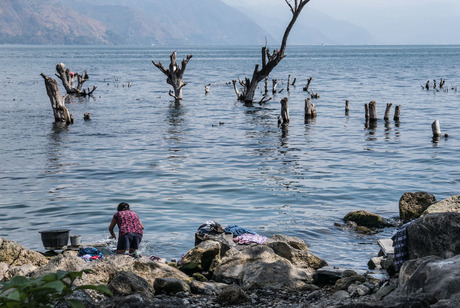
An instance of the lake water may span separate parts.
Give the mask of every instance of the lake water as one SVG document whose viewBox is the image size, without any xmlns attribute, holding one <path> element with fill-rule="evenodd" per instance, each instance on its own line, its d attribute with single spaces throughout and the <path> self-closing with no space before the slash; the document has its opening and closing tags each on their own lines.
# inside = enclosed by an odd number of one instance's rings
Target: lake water
<svg viewBox="0 0 460 308">
<path fill-rule="evenodd" d="M 364 235 L 334 227 L 350 211 L 362 209 L 390 218 L 399 216 L 398 201 L 403 193 L 409 191 L 428 191 L 440 200 L 459 193 L 460 161 L 459 93 L 453 90 L 438 93 L 420 88 L 428 80 L 444 78 L 448 88 L 460 84 L 460 46 L 292 46 L 287 49 L 286 56 L 270 76 L 284 82 L 277 89 L 285 88 L 288 74 L 297 79 L 296 86 L 275 96 L 273 100 L 262 106 L 247 107 L 236 101 L 236 96 L 229 81 L 251 75 L 255 64 L 260 62 L 260 47 L 60 47 L 0 46 L 0 161 L 0 235 L 34 249 L 43 251 L 39 230 L 68 228 L 71 234 L 80 234 L 84 242 L 106 240 L 109 235 L 107 228 L 119 202 L 127 201 L 138 214 L 146 228 L 141 254 L 177 258 L 192 248 L 197 227 L 208 220 L 216 220 L 224 226 L 235 224 L 267 236 L 279 233 L 299 237 L 305 241 L 312 252 L 325 259 L 331 265 L 366 269 L 368 260 L 378 253 L 377 239 L 391 237 L 395 229 L 388 228 L 375 235 Z M 76 122 L 68 127 L 55 126 L 49 99 L 40 72 L 52 77 L 59 61 L 77 73 L 87 70 L 90 77 L 85 87 L 98 86 L 92 98 L 73 98 L 67 105 Z M 183 106 L 176 107 L 169 96 L 165 76 L 150 62 L 160 60 L 167 66 L 172 50 L 177 50 L 179 59 L 194 54 L 186 69 Z M 310 88 L 319 94 L 316 119 L 306 123 L 304 117 L 304 101 L 307 94 L 302 89 L 310 75 L 313 79 Z M 365 128 L 364 103 L 376 100 L 379 119 L 376 129 Z M 288 95 L 291 121 L 287 127 L 278 127 L 277 118 L 280 113 L 280 99 Z M 383 121 L 386 103 L 391 103 L 402 106 L 400 123 Z M 448 137 L 432 143 L 431 123 L 437 118 Z M 350 100 L 350 114 L 346 116 L 344 110 L 345 100 Z M 91 112 L 91 121 L 83 121 L 84 112 Z M 205 96 L 204 85 L 211 83 L 210 93 Z"/>
</svg>

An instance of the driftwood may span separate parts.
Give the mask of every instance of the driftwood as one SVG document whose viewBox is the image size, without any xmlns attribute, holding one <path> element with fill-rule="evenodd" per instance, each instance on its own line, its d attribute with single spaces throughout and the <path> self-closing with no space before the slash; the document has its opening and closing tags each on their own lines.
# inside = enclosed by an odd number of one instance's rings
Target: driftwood
<svg viewBox="0 0 460 308">
<path fill-rule="evenodd" d="M 303 89 L 303 91 L 309 92 L 309 87 L 312 80 L 312 77 L 310 77 L 307 79 L 307 83 L 306 85 Z"/>
<path fill-rule="evenodd" d="M 283 124 L 288 123 L 289 123 L 289 112 L 288 99 L 289 98 L 285 97 L 280 101 L 281 105 L 281 114 L 282 122 Z"/>
<path fill-rule="evenodd" d="M 86 71 L 83 75 L 76 73 L 71 72 L 65 65 L 64 63 L 57 63 L 56 68 L 57 74 L 55 74 L 62 82 L 63 85 L 66 90 L 67 94 L 76 94 L 81 96 L 85 96 L 90 95 L 98 88 L 94 85 L 92 91 L 89 87 L 86 89 L 82 89 L 83 85 L 89 78 L 89 76 Z"/>
<path fill-rule="evenodd" d="M 192 55 L 187 55 L 186 59 L 182 59 L 181 68 L 176 61 L 177 54 L 175 50 L 170 57 L 170 62 L 169 69 L 167 69 L 163 66 L 161 62 L 156 63 L 153 59 L 152 62 L 160 71 L 164 73 L 167 77 L 166 81 L 173 87 L 174 93 L 171 89 L 169 92 L 169 95 L 175 98 L 176 103 L 182 102 L 182 89 L 187 83 L 183 81 L 183 77 L 187 64 L 192 57 Z"/>
<path fill-rule="evenodd" d="M 311 99 L 310 98 L 306 98 L 308 99 L 305 99 L 305 118 L 307 119 L 311 119 L 316 117 L 316 105 L 311 103 Z"/>
<path fill-rule="evenodd" d="M 292 13 L 292 17 L 284 33 L 280 48 L 279 50 L 275 49 L 272 54 L 267 46 L 261 48 L 262 68 L 257 63 L 255 66 L 252 77 L 251 79 L 245 77 L 242 93 L 236 92 L 238 100 L 243 101 L 246 103 L 253 103 L 255 92 L 260 81 L 264 80 L 285 56 L 285 52 L 288 38 L 291 30 L 301 12 L 304 7 L 310 0 L 284 0 L 289 7 Z"/>
<path fill-rule="evenodd" d="M 60 92 L 58 84 L 56 80 L 50 77 L 48 77 L 43 73 L 40 74 L 44 79 L 47 93 L 50 99 L 51 104 L 54 114 L 55 122 L 63 122 L 67 124 L 73 124 L 73 117 L 65 106 L 65 100 L 67 95 L 63 97 Z"/>
<path fill-rule="evenodd" d="M 391 112 L 392 103 L 387 103 L 385 112 L 384 116 L 384 120 L 387 121 L 389 121 Z"/>
</svg>

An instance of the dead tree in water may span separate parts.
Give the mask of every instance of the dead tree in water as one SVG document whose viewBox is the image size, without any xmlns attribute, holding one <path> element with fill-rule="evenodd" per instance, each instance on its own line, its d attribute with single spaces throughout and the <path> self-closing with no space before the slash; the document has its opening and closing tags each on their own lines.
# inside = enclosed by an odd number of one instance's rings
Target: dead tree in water
<svg viewBox="0 0 460 308">
<path fill-rule="evenodd" d="M 280 48 L 279 50 L 275 49 L 272 54 L 267 47 L 262 47 L 261 53 L 262 61 L 262 70 L 257 63 L 256 65 L 251 79 L 245 78 L 245 82 L 240 82 L 244 88 L 241 94 L 235 87 L 238 100 L 249 104 L 253 104 L 255 92 L 260 81 L 264 80 L 285 56 L 285 51 L 289 34 L 303 8 L 310 0 L 285 0 L 292 13 L 292 18 L 285 31 Z M 234 80 L 234 85 L 237 83 Z"/>
<path fill-rule="evenodd" d="M 172 86 L 174 90 L 174 93 L 171 89 L 169 92 L 169 95 L 175 98 L 176 103 L 180 103 L 182 100 L 182 89 L 187 83 L 183 81 L 183 77 L 187 64 L 192 57 L 192 55 L 187 55 L 186 59 L 182 59 L 181 68 L 176 61 L 177 54 L 175 50 L 170 57 L 170 62 L 169 69 L 167 69 L 163 66 L 161 62 L 156 63 L 156 62 L 152 60 L 152 63 L 162 72 L 167 76 L 166 82 Z"/>
<path fill-rule="evenodd" d="M 65 106 L 65 99 L 67 95 L 63 97 L 60 92 L 58 84 L 56 80 L 50 77 L 48 77 L 43 73 L 41 75 L 44 79 L 47 92 L 48 96 L 49 96 L 54 115 L 55 122 L 63 122 L 67 124 L 73 123 L 73 117 Z"/>
<path fill-rule="evenodd" d="M 92 90 L 88 89 L 82 89 L 83 84 L 90 78 L 85 70 L 84 76 L 80 74 L 71 72 L 68 68 L 66 69 L 65 63 L 57 63 L 56 68 L 57 74 L 55 74 L 62 82 L 63 85 L 66 90 L 67 94 L 75 94 L 83 96 L 91 95 L 95 91 L 97 87 L 94 85 Z M 77 85 L 74 84 L 77 83 Z"/>
</svg>

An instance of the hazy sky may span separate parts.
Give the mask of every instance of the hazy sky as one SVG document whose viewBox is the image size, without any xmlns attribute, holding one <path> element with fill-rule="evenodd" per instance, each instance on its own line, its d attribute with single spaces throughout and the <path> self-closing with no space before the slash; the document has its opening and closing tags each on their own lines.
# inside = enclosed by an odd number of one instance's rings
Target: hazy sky
<svg viewBox="0 0 460 308">
<path fill-rule="evenodd" d="M 303 10 L 315 9 L 335 19 L 345 21 L 364 28 L 372 34 L 382 43 L 422 43 L 431 42 L 436 43 L 443 42 L 460 44 L 460 0 L 384 0 L 380 1 L 370 0 L 311 0 Z M 249 6 L 253 8 L 257 7 L 259 11 L 264 11 L 272 15 L 276 7 L 279 13 L 283 10 L 289 10 L 284 0 L 223 0 L 229 5 L 240 8 Z"/>
</svg>

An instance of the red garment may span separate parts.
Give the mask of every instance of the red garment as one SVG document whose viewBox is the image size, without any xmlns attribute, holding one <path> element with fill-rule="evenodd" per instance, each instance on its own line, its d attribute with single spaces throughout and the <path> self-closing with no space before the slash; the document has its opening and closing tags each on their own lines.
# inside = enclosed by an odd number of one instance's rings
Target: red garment
<svg viewBox="0 0 460 308">
<path fill-rule="evenodd" d="M 119 238 L 128 233 L 139 233 L 137 234 L 143 235 L 143 230 L 138 216 L 134 211 L 128 210 L 123 210 L 125 211 L 120 211 L 115 214 L 114 214 L 113 218 L 117 221 L 117 223 L 119 230 Z"/>
</svg>

